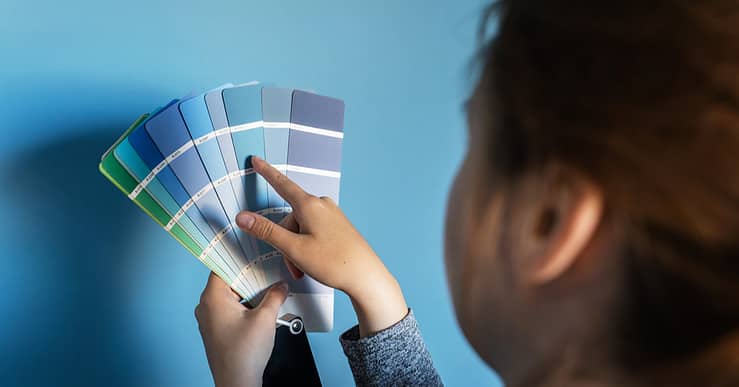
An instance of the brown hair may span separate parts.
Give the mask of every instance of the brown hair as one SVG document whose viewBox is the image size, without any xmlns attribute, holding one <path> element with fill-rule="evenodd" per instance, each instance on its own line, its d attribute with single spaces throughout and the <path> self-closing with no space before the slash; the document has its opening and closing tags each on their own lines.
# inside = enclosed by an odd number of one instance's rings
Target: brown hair
<svg viewBox="0 0 739 387">
<path fill-rule="evenodd" d="M 710 385 L 739 385 L 739 183 L 739 4 L 736 0 L 588 1 L 502 0 L 490 8 L 498 31 L 482 50 L 484 66 L 479 89 L 495 102 L 495 113 L 491 115 L 491 162 L 495 171 L 509 180 L 551 161 L 561 162 L 585 174 L 603 189 L 608 212 L 619 218 L 626 235 L 622 244 L 627 263 L 627 291 L 618 322 L 615 353 L 627 369 L 666 369 L 679 364 Z"/>
</svg>

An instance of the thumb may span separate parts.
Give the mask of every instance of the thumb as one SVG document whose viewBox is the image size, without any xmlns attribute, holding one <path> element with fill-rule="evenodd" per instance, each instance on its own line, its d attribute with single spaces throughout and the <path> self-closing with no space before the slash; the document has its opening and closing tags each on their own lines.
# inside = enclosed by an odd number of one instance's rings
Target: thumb
<svg viewBox="0 0 739 387">
<path fill-rule="evenodd" d="M 247 211 L 242 211 L 237 215 L 236 220 L 237 225 L 245 232 L 259 239 L 267 242 L 279 250 L 286 254 L 291 255 L 299 250 L 297 246 L 302 239 L 301 235 L 292 232 L 264 217 L 258 214 Z"/>
<path fill-rule="evenodd" d="M 260 304 L 257 306 L 256 310 L 264 310 L 264 312 L 276 316 L 281 306 L 284 302 L 288 293 L 288 287 L 287 282 L 281 281 L 270 288 L 263 298 Z"/>
</svg>

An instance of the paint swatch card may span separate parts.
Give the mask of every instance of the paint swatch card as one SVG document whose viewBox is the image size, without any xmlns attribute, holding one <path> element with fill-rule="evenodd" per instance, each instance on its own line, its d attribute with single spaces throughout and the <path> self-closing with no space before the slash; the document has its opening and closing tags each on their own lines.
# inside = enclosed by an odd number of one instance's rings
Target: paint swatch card
<svg viewBox="0 0 739 387">
<path fill-rule="evenodd" d="M 251 168 L 250 156 L 258 156 L 268 161 L 311 194 L 330 197 L 338 203 L 341 172 L 341 148 L 343 139 L 344 101 L 303 91 L 254 83 L 235 86 L 225 85 L 204 93 L 175 100 L 139 118 L 103 156 L 99 168 L 102 173 L 191 253 L 226 282 L 251 305 L 257 304 L 266 290 L 277 281 L 288 281 L 290 293 L 280 312 L 302 316 L 307 331 L 322 332 L 331 330 L 333 325 L 333 290 L 306 276 L 296 280 L 290 275 L 281 253 L 268 244 L 251 237 L 236 226 L 235 217 L 242 209 L 257 212 L 277 223 L 292 210 L 288 203 Z"/>
</svg>

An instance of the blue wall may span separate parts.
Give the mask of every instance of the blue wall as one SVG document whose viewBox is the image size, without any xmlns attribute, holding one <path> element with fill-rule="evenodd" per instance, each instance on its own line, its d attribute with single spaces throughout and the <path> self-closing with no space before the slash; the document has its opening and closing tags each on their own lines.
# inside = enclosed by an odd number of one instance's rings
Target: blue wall
<svg viewBox="0 0 739 387">
<path fill-rule="evenodd" d="M 419 320 L 436 363 L 447 385 L 498 384 L 497 379 L 471 351 L 457 327 L 449 301 L 442 263 L 443 214 L 448 186 L 464 149 L 465 131 L 462 103 L 471 86 L 466 67 L 475 47 L 474 34 L 484 0 L 454 1 L 291 1 L 258 3 L 250 0 L 181 2 L 147 1 L 45 1 L 3 0 L 0 4 L 0 152 L 0 248 L 0 385 L 204 386 L 212 383 L 192 312 L 208 272 L 95 171 L 99 156 L 138 115 L 172 98 L 230 81 L 267 80 L 288 86 L 312 88 L 347 100 L 344 176 L 342 180 L 342 207 L 398 278 Z M 351 375 L 337 341 L 338 334 L 356 322 L 348 299 L 341 294 L 336 301 L 335 331 L 310 337 L 325 385 L 351 385 Z"/>
</svg>

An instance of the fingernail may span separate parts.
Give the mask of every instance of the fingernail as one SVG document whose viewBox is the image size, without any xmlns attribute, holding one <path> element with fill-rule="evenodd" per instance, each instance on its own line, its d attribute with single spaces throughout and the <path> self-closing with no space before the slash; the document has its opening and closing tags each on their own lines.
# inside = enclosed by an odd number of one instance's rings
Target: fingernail
<svg viewBox="0 0 739 387">
<path fill-rule="evenodd" d="M 252 159 L 252 163 L 254 163 L 254 161 L 262 160 L 258 157 L 259 156 L 253 155 L 251 157 Z"/>
<path fill-rule="evenodd" d="M 246 212 L 242 212 L 237 215 L 236 220 L 237 225 L 243 228 L 250 229 L 251 229 L 254 224 L 256 220 L 256 218 L 251 214 Z"/>
</svg>

